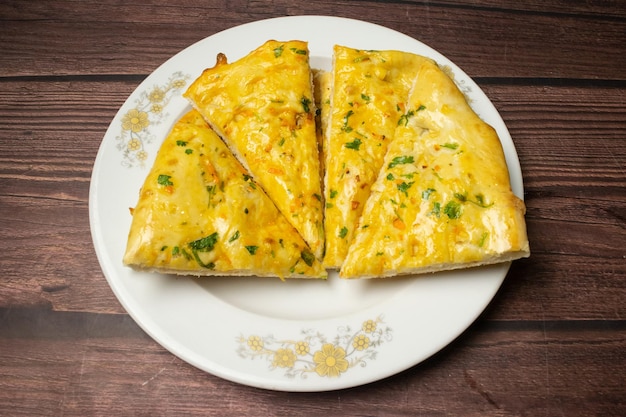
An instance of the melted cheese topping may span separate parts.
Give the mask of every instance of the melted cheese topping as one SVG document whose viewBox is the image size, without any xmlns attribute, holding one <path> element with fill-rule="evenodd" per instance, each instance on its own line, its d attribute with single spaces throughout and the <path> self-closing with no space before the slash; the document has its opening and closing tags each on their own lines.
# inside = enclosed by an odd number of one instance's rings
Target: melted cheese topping
<svg viewBox="0 0 626 417">
<path fill-rule="evenodd" d="M 133 218 L 124 259 L 125 264 L 136 268 L 169 273 L 204 275 L 246 275 L 326 278 L 326 272 L 300 236 L 219 138 L 209 127 L 198 112 L 193 110 L 179 120 L 163 143 L 141 190 L 139 200 L 133 212 Z"/>
<path fill-rule="evenodd" d="M 322 195 L 315 122 L 315 105 L 313 99 L 312 80 L 307 43 L 299 41 L 282 42 L 269 41 L 250 54 L 231 64 L 226 63 L 226 58 L 220 54 L 216 66 L 208 69 L 190 86 L 185 95 L 226 142 L 238 158 L 265 190 L 280 210 L 303 237 L 318 258 L 322 258 L 324 246 Z"/>
<path fill-rule="evenodd" d="M 505 158 L 496 132 L 476 115 L 452 80 L 433 63 L 423 62 L 408 103 L 366 206 L 356 235 L 340 274 L 343 278 L 362 277 L 374 277 L 450 269 L 499 262 L 529 255 L 524 216 L 524 203 L 512 193 Z"/>
<path fill-rule="evenodd" d="M 345 258 L 360 216 L 370 193 L 370 188 L 377 176 L 389 143 L 393 137 L 399 119 L 405 109 L 405 102 L 419 66 L 426 58 L 412 54 L 398 51 L 365 51 L 335 45 L 329 118 L 326 139 L 325 212 L 326 247 L 324 265 L 329 268 L 338 268 Z"/>
</svg>

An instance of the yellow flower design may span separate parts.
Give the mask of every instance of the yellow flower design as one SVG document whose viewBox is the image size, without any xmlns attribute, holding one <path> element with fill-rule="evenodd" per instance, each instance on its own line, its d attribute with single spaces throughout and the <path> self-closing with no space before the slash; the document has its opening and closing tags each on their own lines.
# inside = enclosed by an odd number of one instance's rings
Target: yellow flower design
<svg viewBox="0 0 626 417">
<path fill-rule="evenodd" d="M 139 151 L 136 156 L 138 160 L 143 161 L 145 161 L 147 159 L 148 155 L 149 154 L 145 151 Z"/>
<path fill-rule="evenodd" d="M 177 79 L 172 82 L 172 87 L 176 89 L 178 89 L 184 87 L 186 84 L 186 80 L 182 79 Z"/>
<path fill-rule="evenodd" d="M 163 110 L 163 106 L 160 104 L 159 104 L 156 103 L 151 106 L 151 110 L 153 113 L 157 113 L 157 114 L 162 112 Z"/>
<path fill-rule="evenodd" d="M 264 345 L 263 339 L 261 337 L 252 335 L 248 338 L 247 343 L 251 350 L 255 351 L 259 351 L 263 349 Z"/>
<path fill-rule="evenodd" d="M 306 354 L 309 353 L 309 343 L 305 341 L 300 341 L 296 343 L 295 348 L 296 353 L 301 356 Z"/>
<path fill-rule="evenodd" d="M 135 109 L 132 109 L 124 115 L 122 119 L 122 128 L 125 130 L 129 130 L 135 133 L 137 133 L 141 131 L 149 126 L 148 114 L 146 112 Z"/>
<path fill-rule="evenodd" d="M 128 143 L 128 145 L 127 146 L 130 151 L 135 151 L 140 149 L 141 147 L 141 141 L 140 141 L 137 139 L 131 139 Z"/>
<path fill-rule="evenodd" d="M 281 348 L 276 351 L 273 358 L 273 366 L 278 367 L 288 368 L 293 367 L 296 359 L 296 355 L 292 349 Z"/>
<path fill-rule="evenodd" d="M 342 347 L 337 347 L 329 343 L 327 343 L 322 346 L 321 350 L 315 353 L 313 359 L 316 364 L 315 370 L 319 376 L 323 376 L 336 377 L 347 370 L 349 366 L 349 362 L 345 359 L 346 353 Z"/>
<path fill-rule="evenodd" d="M 352 346 L 357 350 L 362 351 L 368 348 L 370 344 L 370 338 L 362 334 L 356 337 L 353 341 Z"/>
<path fill-rule="evenodd" d="M 373 320 L 368 320 L 364 322 L 363 321 L 362 327 L 363 331 L 367 333 L 371 333 L 375 331 L 377 327 L 377 323 Z"/>
<path fill-rule="evenodd" d="M 152 90 L 148 97 L 149 101 L 154 103 L 158 103 L 163 101 L 165 97 L 165 92 L 161 89 L 157 87 Z"/>
</svg>

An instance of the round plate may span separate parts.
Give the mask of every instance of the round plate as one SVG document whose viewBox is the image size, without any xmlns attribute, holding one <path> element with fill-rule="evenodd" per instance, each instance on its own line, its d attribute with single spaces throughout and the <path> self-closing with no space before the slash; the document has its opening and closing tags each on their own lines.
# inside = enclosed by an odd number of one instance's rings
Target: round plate
<svg viewBox="0 0 626 417">
<path fill-rule="evenodd" d="M 239 26 L 213 35 L 187 48 L 164 63 L 133 92 L 114 118 L 104 137 L 95 162 L 91 181 L 89 205 L 91 230 L 96 251 L 105 276 L 119 301 L 138 324 L 163 347 L 194 366 L 226 379 L 261 388 L 290 391 L 323 391 L 352 387 L 384 378 L 416 365 L 450 343 L 476 319 L 495 295 L 509 268 L 509 263 L 486 267 L 421 276 L 379 280 L 341 280 L 332 272 L 328 280 L 286 280 L 251 277 L 184 278 L 137 272 L 121 265 L 131 220 L 129 209 L 136 204 L 139 190 L 162 141 L 173 125 L 191 107 L 181 94 L 203 69 L 214 65 L 217 53 L 224 52 L 232 63 L 269 39 L 284 40 L 298 39 L 308 41 L 312 67 L 330 70 L 334 43 L 361 49 L 396 49 L 429 56 L 448 69 L 479 115 L 497 130 L 505 152 L 514 191 L 520 198 L 523 194 L 522 175 L 514 146 L 504 123 L 490 101 L 470 78 L 441 54 L 416 40 L 390 29 L 360 21 L 333 17 L 300 16 L 264 20 Z"/>
</svg>

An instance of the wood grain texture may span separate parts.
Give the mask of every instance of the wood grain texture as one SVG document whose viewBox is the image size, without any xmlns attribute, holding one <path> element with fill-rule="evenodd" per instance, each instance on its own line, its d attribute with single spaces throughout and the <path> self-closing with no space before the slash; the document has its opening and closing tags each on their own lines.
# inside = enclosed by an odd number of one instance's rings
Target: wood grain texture
<svg viewBox="0 0 626 417">
<path fill-rule="evenodd" d="M 0 4 L 0 15 L 3 19 L 0 35 L 1 64 L 4 76 L 63 75 L 92 74 L 96 71 L 101 74 L 148 74 L 164 61 L 189 45 L 208 36 L 236 25 L 266 18 L 291 15 L 327 15 L 361 19 L 394 28 L 431 46 L 450 58 L 473 77 L 558 78 L 626 80 L 626 70 L 620 58 L 626 45 L 626 19 L 621 18 L 623 8 L 615 7 L 604 13 L 610 7 L 601 1 L 596 4 L 579 2 L 573 9 L 562 3 L 553 6 L 544 2 L 516 2 L 514 10 L 497 4 L 466 1 L 441 3 L 396 1 L 308 2 L 287 0 L 267 2 L 237 0 L 230 2 L 207 2 L 203 4 L 180 2 L 175 6 L 168 4 L 121 3 L 112 1 L 89 3 L 69 1 L 39 2 L 7 1 Z"/>
<path fill-rule="evenodd" d="M 623 375 L 626 370 L 625 362 L 612 362 L 626 347 L 626 329 L 623 325 L 611 331 L 587 326 L 583 337 L 574 324 L 564 329 L 550 322 L 494 324 L 487 321 L 477 325 L 449 347 L 420 365 L 393 377 L 362 387 L 326 393 L 294 393 L 274 392 L 241 386 L 207 374 L 188 365 L 166 352 L 141 332 L 126 316 L 66 313 L 36 313 L 32 311 L 0 310 L 0 329 L 4 335 L 0 358 L 0 414 L 21 415 L 81 415 L 88 409 L 92 414 L 139 415 L 164 415 L 194 413 L 205 415 L 239 416 L 254 410 L 257 415 L 285 416 L 302 415 L 335 415 L 356 416 L 371 415 L 412 416 L 421 414 L 432 416 L 458 415 L 469 416 L 604 415 L 616 415 L 623 410 Z"/>
<path fill-rule="evenodd" d="M 319 1 L 271 0 L 140 2 L 51 0 L 43 3 L 10 0 L 0 3 L 0 287 L 0 415 L 192 415 L 215 416 L 268 415 L 415 416 L 626 416 L 626 248 L 626 69 L 622 60 L 626 45 L 626 8 L 623 1 L 526 0 L 505 4 L 497 0 L 385 1 Z M 90 235 L 88 202 L 91 171 L 103 135 L 120 106 L 141 81 L 167 59 L 191 44 L 217 32 L 259 19 L 302 14 L 332 15 L 366 20 L 403 32 L 439 50 L 474 78 L 501 114 L 515 143 L 523 173 L 531 258 L 514 262 L 500 290 L 476 323 L 450 345 L 418 366 L 374 384 L 334 392 L 308 393 L 273 392 L 239 385 L 202 372 L 164 350 L 140 329 L 115 298 L 100 269 Z"/>
</svg>

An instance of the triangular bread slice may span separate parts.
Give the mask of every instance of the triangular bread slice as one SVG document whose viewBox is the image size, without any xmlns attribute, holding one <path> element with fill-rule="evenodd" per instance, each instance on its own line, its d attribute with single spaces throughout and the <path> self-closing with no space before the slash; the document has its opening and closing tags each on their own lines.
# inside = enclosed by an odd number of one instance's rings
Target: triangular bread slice
<svg viewBox="0 0 626 417">
<path fill-rule="evenodd" d="M 138 203 L 132 211 L 133 217 L 123 262 L 135 269 L 186 275 L 242 275 L 275 276 L 282 278 L 326 278 L 326 272 L 297 232 L 232 154 L 223 142 L 207 124 L 199 113 L 193 109 L 178 121 L 163 143 L 141 190 Z"/>
<path fill-rule="evenodd" d="M 504 153 L 496 131 L 477 116 L 453 81 L 433 62 L 424 62 L 421 66 L 405 110 L 365 208 L 356 234 L 340 273 L 342 278 L 375 277 L 430 272 L 503 262 L 529 256 L 529 248 L 524 217 L 525 205 L 512 191 Z"/>
<path fill-rule="evenodd" d="M 283 42 L 271 40 L 237 61 L 229 64 L 224 54 L 219 54 L 216 65 L 206 70 L 193 82 L 184 95 L 228 145 L 235 155 L 267 193 L 279 209 L 302 236 L 318 259 L 322 258 L 324 246 L 323 210 L 319 160 L 316 133 L 312 77 L 307 43 L 300 41 Z"/>
<path fill-rule="evenodd" d="M 384 51 L 362 50 L 336 45 L 333 52 L 333 64 L 331 85 L 329 118 L 324 147 L 326 160 L 324 181 L 326 246 L 324 264 L 328 268 L 339 268 L 346 255 L 367 197 L 382 165 L 388 144 L 392 139 L 399 117 L 405 112 L 405 102 L 419 66 L 426 58 L 411 53 L 389 50 Z"/>
</svg>

